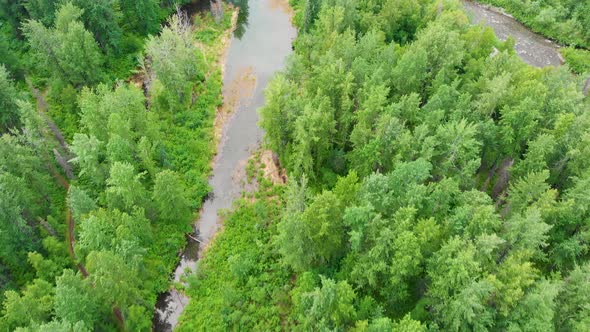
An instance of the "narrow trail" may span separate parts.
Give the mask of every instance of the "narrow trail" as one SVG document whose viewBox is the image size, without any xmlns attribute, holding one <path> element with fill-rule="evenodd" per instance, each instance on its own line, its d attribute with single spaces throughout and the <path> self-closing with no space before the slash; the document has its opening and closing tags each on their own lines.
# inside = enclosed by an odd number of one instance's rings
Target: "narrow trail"
<svg viewBox="0 0 590 332">
<path fill-rule="evenodd" d="M 53 150 L 56 161 L 61 167 L 67 179 L 59 172 L 51 161 L 51 157 L 45 153 L 46 165 L 50 173 L 57 183 L 65 189 L 66 193 L 66 197 L 65 201 L 67 202 L 67 196 L 69 192 L 70 186 L 69 180 L 73 180 L 75 177 L 68 160 L 71 154 L 67 142 L 58 127 L 51 119 L 47 112 L 49 107 L 44 94 L 34 87 L 31 81 L 26 79 L 28 86 L 36 100 L 37 111 L 41 118 L 45 123 L 51 134 L 44 134 L 48 140 L 52 139 L 59 144 L 60 153 L 55 147 Z M 75 221 L 70 210 L 66 202 L 65 220 L 67 226 L 66 233 L 67 249 L 72 262 L 76 267 L 84 279 L 88 278 L 89 274 L 86 268 L 79 260 L 75 253 Z M 125 321 L 120 308 L 114 305 L 112 312 L 120 331 L 125 331 Z"/>
</svg>

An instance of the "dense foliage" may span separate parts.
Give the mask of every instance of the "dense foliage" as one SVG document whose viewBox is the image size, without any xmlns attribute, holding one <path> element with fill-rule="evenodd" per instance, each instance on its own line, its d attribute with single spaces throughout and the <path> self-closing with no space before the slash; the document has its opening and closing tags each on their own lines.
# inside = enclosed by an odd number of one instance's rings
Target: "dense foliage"
<svg viewBox="0 0 590 332">
<path fill-rule="evenodd" d="M 261 194 L 252 202 L 242 201 L 225 221 L 224 230 L 209 249 L 188 292 L 192 299 L 182 319 L 181 330 L 418 331 L 585 331 L 590 329 L 589 197 L 590 165 L 590 103 L 580 90 L 576 78 L 565 68 L 536 69 L 526 65 L 515 55 L 509 42 L 500 42 L 489 28 L 471 26 L 457 1 L 388 1 L 332 0 L 320 2 L 309 0 L 294 4 L 300 10 L 295 20 L 302 28 L 287 69 L 270 83 L 261 115 L 268 146 L 277 152 L 290 177 L 287 190 L 277 196 Z"/>
<path fill-rule="evenodd" d="M 213 121 L 216 108 L 221 104 L 221 74 L 215 60 L 220 56 L 220 43 L 231 25 L 229 14 L 217 24 L 208 14 L 191 19 L 179 11 L 161 26 L 163 19 L 181 1 L 127 0 L 89 1 L 0 1 L 2 24 L 0 37 L 0 243 L 1 331 L 73 331 L 108 330 L 149 331 L 157 295 L 170 287 L 169 276 L 185 243 L 185 233 L 190 232 L 193 218 L 208 190 L 207 181 L 213 150 Z"/>
</svg>

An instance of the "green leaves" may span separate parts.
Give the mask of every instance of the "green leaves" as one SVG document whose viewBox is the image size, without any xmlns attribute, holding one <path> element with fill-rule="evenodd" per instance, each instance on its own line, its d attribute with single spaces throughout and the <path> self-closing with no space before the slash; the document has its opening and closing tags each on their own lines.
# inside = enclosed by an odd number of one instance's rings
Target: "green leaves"
<svg viewBox="0 0 590 332">
<path fill-rule="evenodd" d="M 304 193 L 295 184 L 290 199 L 294 201 L 289 203 L 291 213 L 286 213 L 278 227 L 279 232 L 276 243 L 287 264 L 297 271 L 303 271 L 323 264 L 338 256 L 343 245 L 343 226 L 341 202 L 334 193 L 327 191 L 316 197 L 312 203 L 307 206 L 302 204 L 302 197 Z M 300 188 L 304 188 L 306 182 L 303 182 Z"/>
<path fill-rule="evenodd" d="M 147 192 L 141 182 L 142 174 L 136 174 L 133 165 L 126 163 L 115 162 L 112 166 L 110 172 L 110 176 L 107 180 L 106 198 L 107 204 L 111 209 L 117 208 L 123 211 L 131 212 L 136 207 L 146 207 Z"/>
<path fill-rule="evenodd" d="M 53 28 L 48 29 L 39 22 L 32 19 L 24 24 L 23 30 L 34 53 L 52 75 L 56 78 L 76 86 L 95 83 L 99 81 L 102 75 L 100 67 L 103 62 L 103 57 L 91 33 L 85 30 L 84 25 L 78 20 L 83 12 L 70 3 L 65 3 L 57 12 Z"/>
<path fill-rule="evenodd" d="M 156 175 L 152 197 L 161 220 L 168 221 L 174 223 L 184 223 L 191 217 L 191 213 L 185 192 L 184 185 L 173 171 L 165 170 Z"/>
<path fill-rule="evenodd" d="M 149 61 L 149 69 L 152 70 L 159 82 L 165 87 L 172 106 L 180 107 L 188 104 L 192 97 L 193 87 L 197 82 L 203 79 L 204 57 L 197 47 L 193 39 L 191 26 L 186 15 L 174 15 L 163 29 L 159 36 L 149 38 L 146 45 L 146 57 Z"/>
<path fill-rule="evenodd" d="M 52 285 L 46 281 L 39 279 L 35 279 L 35 281 L 27 286 L 24 290 L 21 295 L 12 290 L 5 292 L 5 298 L 2 318 L 0 322 L 4 329 L 13 330 L 18 327 L 28 326 L 31 322 L 40 323 L 50 318 L 54 299 Z"/>
<path fill-rule="evenodd" d="M 8 71 L 4 65 L 0 64 L 0 133 L 4 133 L 10 128 L 19 123 L 18 116 L 18 112 L 17 99 L 19 94 L 14 85 L 14 83 L 11 79 Z"/>
<path fill-rule="evenodd" d="M 301 310 L 304 315 L 300 317 L 303 330 L 304 329 L 334 330 L 333 329 L 341 330 L 348 326 L 354 321 L 355 311 L 353 304 L 355 298 L 355 294 L 351 286 L 345 281 L 337 282 L 327 278 L 322 278 L 321 283 L 321 287 L 302 295 L 301 304 L 300 308 L 294 310 Z"/>
<path fill-rule="evenodd" d="M 56 279 L 55 294 L 55 313 L 61 320 L 69 322 L 80 322 L 87 327 L 95 326 L 96 321 L 100 319 L 100 308 L 96 296 L 95 291 L 90 283 L 88 279 L 84 279 L 79 275 L 75 274 L 72 270 L 66 269 L 62 275 Z"/>
</svg>

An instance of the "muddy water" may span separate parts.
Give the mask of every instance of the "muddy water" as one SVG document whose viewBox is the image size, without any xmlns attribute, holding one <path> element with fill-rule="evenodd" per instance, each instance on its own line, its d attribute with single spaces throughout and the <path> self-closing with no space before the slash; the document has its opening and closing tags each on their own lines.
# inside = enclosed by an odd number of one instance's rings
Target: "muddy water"
<svg viewBox="0 0 590 332">
<path fill-rule="evenodd" d="M 464 8 L 475 24 L 483 21 L 483 24 L 492 28 L 500 39 L 505 40 L 511 35 L 516 41 L 515 48 L 516 52 L 524 61 L 533 66 L 542 67 L 553 65 L 558 66 L 563 63 L 562 59 L 558 51 L 558 45 L 533 32 L 523 25 L 507 15 L 503 14 L 498 10 L 489 7 L 472 1 L 463 1 Z"/>
<path fill-rule="evenodd" d="M 198 257 L 220 227 L 219 216 L 220 211 L 231 208 L 233 200 L 239 197 L 244 188 L 245 168 L 249 156 L 259 145 L 264 132 L 257 126 L 258 118 L 257 109 L 263 105 L 264 101 L 263 91 L 273 74 L 285 66 L 287 57 L 291 52 L 291 44 L 297 32 L 290 22 L 291 14 L 286 0 L 240 0 L 246 2 L 248 16 L 246 21 L 233 36 L 226 57 L 224 76 L 224 110 L 232 112 L 223 126 L 218 147 L 218 153 L 214 160 L 213 173 L 209 181 L 212 191 L 204 204 L 193 236 L 198 241 L 190 241 L 174 274 L 174 281 L 180 281 L 182 275 L 195 269 Z M 174 289 L 160 296 L 156 308 L 156 314 L 154 320 L 154 331 L 171 331 L 177 323 L 180 315 L 188 302 L 188 298 Z"/>
</svg>

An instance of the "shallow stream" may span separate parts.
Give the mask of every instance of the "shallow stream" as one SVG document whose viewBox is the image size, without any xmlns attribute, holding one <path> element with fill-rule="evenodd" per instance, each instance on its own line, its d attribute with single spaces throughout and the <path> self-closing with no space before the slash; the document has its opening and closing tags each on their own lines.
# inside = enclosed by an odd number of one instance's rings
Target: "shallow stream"
<svg viewBox="0 0 590 332">
<path fill-rule="evenodd" d="M 296 35 L 296 30 L 291 23 L 291 11 L 286 0 L 241 0 L 237 5 L 241 7 L 238 25 L 233 34 L 226 56 L 223 83 L 224 111 L 232 113 L 223 124 L 212 174 L 209 180 L 212 191 L 204 203 L 192 237 L 199 241 L 191 240 L 183 253 L 180 263 L 174 273 L 174 280 L 179 282 L 182 275 L 195 269 L 196 263 L 202 252 L 220 227 L 219 212 L 231 208 L 233 200 L 238 198 L 243 190 L 246 177 L 246 164 L 253 151 L 257 149 L 263 136 L 263 131 L 258 126 L 258 116 L 257 109 L 264 104 L 264 89 L 274 74 L 285 67 L 287 57 L 292 51 L 291 44 Z M 174 289 L 159 296 L 154 321 L 154 331 L 171 331 L 175 326 L 189 298 Z"/>
</svg>

